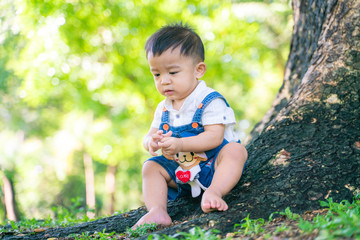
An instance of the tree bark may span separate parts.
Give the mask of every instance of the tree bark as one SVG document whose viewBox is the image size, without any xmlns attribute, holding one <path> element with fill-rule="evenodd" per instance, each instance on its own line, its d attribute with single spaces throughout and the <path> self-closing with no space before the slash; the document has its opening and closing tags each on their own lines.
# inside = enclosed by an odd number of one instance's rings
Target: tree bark
<svg viewBox="0 0 360 240">
<path fill-rule="evenodd" d="M 360 44 L 359 40 L 360 24 L 360 3 L 356 0 L 293 0 L 294 16 L 294 27 L 290 53 L 283 84 L 271 109 L 254 131 L 247 145 L 249 157 L 243 176 L 237 186 L 224 198 L 229 206 L 229 211 L 204 214 L 200 208 L 200 199 L 183 199 L 169 203 L 169 213 L 173 220 L 181 223 L 155 233 L 172 235 L 179 231 L 186 231 L 197 225 L 205 229 L 215 228 L 224 233 L 233 231 L 234 224 L 238 223 L 249 214 L 251 218 L 266 218 L 275 211 L 281 211 L 290 206 L 292 212 L 300 212 L 320 208 L 319 201 L 331 197 L 336 201 L 352 199 L 354 190 L 360 188 L 360 76 Z M 65 236 L 70 232 L 97 231 L 106 228 L 107 232 L 115 231 L 120 232 L 133 225 L 145 212 L 144 207 L 131 212 L 66 229 L 50 230 L 30 237 L 39 239 L 47 235 L 51 237 Z"/>
<path fill-rule="evenodd" d="M 256 138 L 267 126 L 272 119 L 287 105 L 294 95 L 299 89 L 301 81 L 306 73 L 310 71 L 309 66 L 311 65 L 321 57 L 325 57 L 317 50 L 324 42 L 324 36 L 329 33 L 325 32 L 327 28 L 331 27 L 332 22 L 332 18 L 338 18 L 339 21 L 344 13 L 340 13 L 341 15 L 337 16 L 335 11 L 346 11 L 354 6 L 355 3 L 345 4 L 344 1 L 331 0 L 325 1 L 309 0 L 305 1 L 297 0 L 292 0 L 294 24 L 291 43 L 291 47 L 287 63 L 285 69 L 283 83 L 271 107 L 264 117 L 253 130 L 251 134 L 245 142 L 249 143 L 251 139 Z M 340 4 L 347 9 L 336 9 L 334 8 Z M 338 43 L 331 43 L 326 38 L 325 42 L 332 45 L 336 45 Z M 350 40 L 352 41 L 356 41 L 356 36 Z"/>
</svg>

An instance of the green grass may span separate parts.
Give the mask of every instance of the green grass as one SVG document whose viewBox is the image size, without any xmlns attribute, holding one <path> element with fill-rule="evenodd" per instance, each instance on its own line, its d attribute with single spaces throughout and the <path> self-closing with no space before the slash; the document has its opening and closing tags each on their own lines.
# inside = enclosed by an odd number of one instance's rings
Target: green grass
<svg viewBox="0 0 360 240">
<path fill-rule="evenodd" d="M 118 239 L 117 234 L 114 232 L 109 233 L 105 233 L 105 228 L 103 232 L 95 232 L 95 233 L 90 235 L 88 232 L 87 232 L 80 234 L 72 234 L 67 237 L 69 237 L 74 239 L 75 240 L 85 240 L 96 239 L 103 240 L 114 239 Z"/>
<path fill-rule="evenodd" d="M 148 224 L 146 223 L 142 225 L 137 227 L 137 228 L 133 230 L 134 229 L 129 228 L 126 230 L 126 234 L 130 237 L 138 237 L 143 236 L 149 233 L 150 232 L 155 231 L 157 228 L 157 224 Z"/>
<path fill-rule="evenodd" d="M 273 228 L 269 227 L 274 224 L 273 214 L 270 216 L 268 222 L 261 218 L 257 219 L 251 219 L 249 215 L 238 223 L 234 225 L 234 232 L 229 234 L 229 238 L 243 236 L 250 237 L 262 237 L 266 239 L 276 236 L 282 236 L 288 232 L 297 231 L 304 236 L 308 236 L 316 231 L 316 234 L 311 236 L 318 240 L 327 240 L 344 238 L 360 240 L 360 196 L 358 193 L 351 202 L 344 200 L 339 203 L 334 202 L 331 197 L 326 201 L 320 201 L 320 206 L 326 210 L 322 214 L 318 214 L 311 220 L 307 220 L 301 215 L 292 212 L 289 207 L 283 211 L 275 213 L 281 215 L 286 221 L 281 222 Z M 10 221 L 6 228 L 0 226 L 0 234 L 6 232 L 13 232 L 17 233 L 21 232 L 33 233 L 35 229 L 69 226 L 89 221 L 86 215 L 86 211 L 80 207 L 80 200 L 76 199 L 71 209 L 57 208 L 53 208 L 54 215 L 58 217 L 56 219 L 50 218 L 44 220 L 28 219 L 23 219 L 17 222 Z M 129 229 L 124 233 L 119 234 L 114 232 L 110 233 L 101 232 L 76 234 L 67 236 L 72 239 L 120 239 L 140 237 L 149 234 L 157 229 L 156 224 L 146 224 L 134 230 Z M 219 230 L 206 230 L 196 227 L 187 232 L 181 232 L 171 236 L 150 235 L 147 239 L 162 239 L 166 240 L 181 239 L 210 239 L 220 239 Z"/>
<path fill-rule="evenodd" d="M 156 234 L 154 235 L 150 235 L 147 240 L 154 240 L 152 239 L 161 240 L 175 240 L 179 239 L 196 240 L 212 240 L 219 239 L 218 235 L 216 234 L 220 232 L 219 231 L 215 229 L 207 230 L 202 229 L 199 227 L 194 227 L 188 232 L 183 232 L 177 233 L 171 236 L 165 236 L 167 235 L 160 236 Z"/>
<path fill-rule="evenodd" d="M 236 234 L 242 233 L 246 235 L 257 234 L 258 234 L 265 231 L 264 230 L 262 226 L 265 224 L 265 220 L 263 218 L 255 219 L 250 219 L 250 215 L 248 213 L 247 217 L 242 220 L 243 223 L 239 224 L 235 224 L 234 229 L 238 229 L 239 227 L 239 230 L 233 233 L 238 233 Z"/>
<path fill-rule="evenodd" d="M 319 233 L 316 238 L 318 240 L 346 238 L 360 239 L 360 196 L 356 195 L 351 203 L 348 201 L 344 200 L 339 203 L 334 202 L 332 198 L 330 198 L 326 201 L 320 201 L 320 206 L 325 208 L 327 211 L 325 215 L 317 214 L 311 221 L 305 220 L 298 214 L 291 212 L 290 207 L 286 208 L 283 212 L 279 212 L 279 214 L 285 217 L 289 220 L 295 221 L 298 227 L 304 235 L 312 233 L 316 230 Z M 241 228 L 235 234 L 251 235 L 255 235 L 263 233 L 263 237 L 275 236 L 281 232 L 293 230 L 284 224 L 283 224 L 270 233 L 265 230 L 266 225 L 270 223 L 272 219 L 265 223 L 263 219 L 249 219 L 249 215 L 241 221 L 245 222 L 234 226 Z"/>
<path fill-rule="evenodd" d="M 283 211 L 278 213 L 281 215 L 285 216 L 287 219 L 292 220 L 296 220 L 300 219 L 300 215 L 295 213 L 292 213 L 290 209 L 290 207 L 288 207 Z"/>
<path fill-rule="evenodd" d="M 87 216 L 86 213 L 88 210 L 83 208 L 82 205 L 83 199 L 79 198 L 75 199 L 72 199 L 72 204 L 69 209 L 62 207 L 53 207 L 52 212 L 54 217 L 50 216 L 46 219 L 41 220 L 33 219 L 22 219 L 16 222 L 12 221 L 8 221 L 8 224 L 4 227 L 0 228 L 0 234 L 4 232 L 31 232 L 36 229 L 58 227 L 66 227 L 75 225 L 81 223 L 91 221 Z"/>
<path fill-rule="evenodd" d="M 360 239 L 360 198 L 355 198 L 353 202 L 351 203 L 345 200 L 339 203 L 335 203 L 331 198 L 327 202 L 321 201 L 320 203 L 322 207 L 328 208 L 328 213 L 324 216 L 319 215 L 314 218 L 312 222 L 306 221 L 300 219 L 299 224 L 299 228 L 306 232 L 311 232 L 318 228 L 319 232 L 319 235 L 317 239 L 326 239 L 349 238 L 356 237 L 356 239 Z"/>
</svg>

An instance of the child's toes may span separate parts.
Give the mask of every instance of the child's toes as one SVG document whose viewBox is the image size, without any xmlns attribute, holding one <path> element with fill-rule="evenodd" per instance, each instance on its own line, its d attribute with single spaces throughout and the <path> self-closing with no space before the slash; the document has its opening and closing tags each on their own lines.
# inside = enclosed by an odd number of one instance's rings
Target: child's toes
<svg viewBox="0 0 360 240">
<path fill-rule="evenodd" d="M 224 211 L 228 210 L 228 206 L 226 204 L 223 208 L 223 212 Z"/>
<path fill-rule="evenodd" d="M 211 205 L 210 203 L 211 207 L 212 208 L 216 208 L 216 201 L 212 200 L 211 201 Z"/>
<path fill-rule="evenodd" d="M 204 210 L 208 210 L 211 209 L 211 202 L 205 201 L 200 205 L 202 205 L 202 209 Z"/>
<path fill-rule="evenodd" d="M 226 211 L 228 209 L 228 205 L 224 202 L 223 203 L 219 209 L 221 211 Z"/>
</svg>

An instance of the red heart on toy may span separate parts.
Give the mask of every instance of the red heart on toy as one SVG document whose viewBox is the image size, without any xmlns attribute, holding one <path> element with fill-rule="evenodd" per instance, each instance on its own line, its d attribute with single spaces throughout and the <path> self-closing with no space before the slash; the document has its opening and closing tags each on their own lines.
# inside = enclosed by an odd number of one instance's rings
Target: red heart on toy
<svg viewBox="0 0 360 240">
<path fill-rule="evenodd" d="M 181 171 L 177 171 L 176 174 L 177 178 L 184 183 L 186 183 L 190 180 L 191 174 L 191 172 L 190 171 L 186 171 L 184 172 L 180 170 Z"/>
</svg>

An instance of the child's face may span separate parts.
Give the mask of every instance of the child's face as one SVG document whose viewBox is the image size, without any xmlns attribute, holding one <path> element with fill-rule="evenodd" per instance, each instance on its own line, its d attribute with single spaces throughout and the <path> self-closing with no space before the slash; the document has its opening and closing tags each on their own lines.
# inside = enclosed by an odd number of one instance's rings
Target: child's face
<svg viewBox="0 0 360 240">
<path fill-rule="evenodd" d="M 206 70 L 206 66 L 204 62 L 195 62 L 193 58 L 189 56 L 180 55 L 180 47 L 173 49 L 171 48 L 165 51 L 160 55 L 155 56 L 150 52 L 148 56 L 148 61 L 150 66 L 150 70 L 154 77 L 156 87 L 159 93 L 173 101 L 173 107 L 181 107 L 187 96 L 189 96 L 196 87 L 198 83 L 198 79 L 202 77 Z"/>
</svg>

